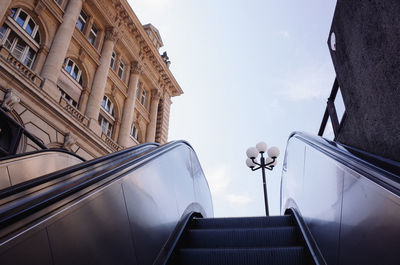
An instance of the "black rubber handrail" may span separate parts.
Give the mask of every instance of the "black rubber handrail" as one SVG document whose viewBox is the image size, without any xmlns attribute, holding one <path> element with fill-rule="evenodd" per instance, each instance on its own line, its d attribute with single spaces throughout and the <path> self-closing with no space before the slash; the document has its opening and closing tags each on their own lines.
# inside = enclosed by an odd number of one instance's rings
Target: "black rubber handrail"
<svg viewBox="0 0 400 265">
<path fill-rule="evenodd" d="M 155 148 L 160 145 L 157 143 L 146 143 L 139 145 L 119 151 L 119 152 L 112 153 L 105 156 L 101 157 L 81 163 L 72 166 L 52 173 L 47 174 L 41 177 L 35 178 L 31 180 L 0 190 L 0 199 L 1 199 L 32 188 L 34 187 L 59 178 L 68 174 L 82 170 L 99 163 L 107 161 L 117 157 L 123 155 L 143 149 Z"/>
<path fill-rule="evenodd" d="M 305 244 L 315 264 L 316 265 L 325 265 L 327 264 L 311 233 L 306 224 L 301 216 L 296 210 L 295 208 L 290 208 L 285 211 L 285 215 L 290 215 L 294 218 L 295 222 L 295 223 L 301 234 L 303 243 Z"/>
<path fill-rule="evenodd" d="M 67 183 L 51 190 L 35 196 L 31 199 L 25 200 L 21 200 L 21 202 L 14 202 L 13 206 L 2 211 L 0 209 L 0 230 L 18 221 L 63 199 L 103 180 L 109 177 L 111 177 L 108 182 L 113 181 L 121 177 L 135 169 L 138 166 L 140 166 L 162 155 L 167 152 L 180 146 L 185 145 L 192 148 L 186 141 L 175 141 L 151 150 L 137 157 L 125 159 L 124 161 L 111 165 L 107 169 L 94 172 L 91 172 L 89 167 L 87 174 L 83 174 L 82 178 L 72 183 Z"/>
<path fill-rule="evenodd" d="M 400 169 L 400 163 L 383 158 L 378 159 L 378 156 L 370 154 L 364 151 L 355 152 L 355 148 L 348 147 L 337 142 L 330 141 L 321 137 L 312 135 L 302 132 L 295 132 L 290 135 L 289 140 L 292 138 L 296 138 L 302 141 L 308 145 L 316 149 L 347 167 L 351 169 L 383 187 L 399 196 L 400 196 L 400 176 L 392 172 L 394 167 L 398 172 Z M 390 171 L 386 168 L 389 163 L 392 170 Z"/>
<path fill-rule="evenodd" d="M 4 162 L 2 161 L 18 158 L 28 156 L 42 153 L 53 152 L 65 153 L 69 155 L 73 156 L 79 159 L 83 162 L 87 160 L 83 158 L 75 153 L 72 152 L 64 149 L 58 148 L 50 148 L 48 149 L 44 149 L 32 151 L 31 152 L 21 153 L 13 155 L 2 157 L 0 158 L 0 162 Z"/>
<path fill-rule="evenodd" d="M 189 223 L 195 218 L 203 218 L 203 216 L 198 212 L 189 212 L 186 216 L 179 221 L 171 235 L 160 251 L 156 259 L 153 263 L 153 265 L 166 265 L 176 249 L 178 244 L 182 238 L 183 235 L 188 228 Z"/>
</svg>

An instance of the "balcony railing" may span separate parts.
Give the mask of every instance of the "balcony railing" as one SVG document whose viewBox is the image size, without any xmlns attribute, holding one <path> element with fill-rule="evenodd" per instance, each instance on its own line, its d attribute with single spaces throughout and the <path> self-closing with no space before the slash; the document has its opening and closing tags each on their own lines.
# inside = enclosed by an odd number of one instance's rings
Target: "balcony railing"
<svg viewBox="0 0 400 265">
<path fill-rule="evenodd" d="M 101 137 L 107 144 L 109 146 L 115 150 L 113 151 L 118 151 L 123 149 L 122 146 L 121 146 L 115 142 L 109 137 L 106 134 L 102 133 Z"/>
<path fill-rule="evenodd" d="M 87 126 L 88 124 L 88 118 L 84 115 L 77 109 L 68 102 L 65 98 L 61 97 L 60 100 L 60 105 L 76 119 L 84 125 Z"/>
<path fill-rule="evenodd" d="M 0 46 L 0 56 L 3 58 L 21 73 L 33 82 L 36 86 L 40 87 L 42 83 L 42 79 L 30 69 L 26 66 L 20 61 L 11 54 L 4 46 Z"/>
</svg>

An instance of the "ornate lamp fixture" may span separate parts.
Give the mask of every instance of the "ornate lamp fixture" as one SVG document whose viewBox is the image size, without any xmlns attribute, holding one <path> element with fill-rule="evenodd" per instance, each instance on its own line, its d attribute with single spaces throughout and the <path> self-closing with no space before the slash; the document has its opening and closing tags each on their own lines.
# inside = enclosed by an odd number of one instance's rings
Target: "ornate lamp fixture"
<svg viewBox="0 0 400 265">
<path fill-rule="evenodd" d="M 262 170 L 263 183 L 264 193 L 265 206 L 266 216 L 269 216 L 268 204 L 267 191 L 266 184 L 265 169 L 272 170 L 277 163 L 277 158 L 280 153 L 279 149 L 276 147 L 270 147 L 267 152 L 267 144 L 264 142 L 259 142 L 256 147 L 252 147 L 248 148 L 246 152 L 247 156 L 246 165 L 253 171 L 260 169 Z M 259 153 L 261 155 L 259 163 L 257 160 Z M 264 157 L 266 150 L 268 157 Z"/>
</svg>

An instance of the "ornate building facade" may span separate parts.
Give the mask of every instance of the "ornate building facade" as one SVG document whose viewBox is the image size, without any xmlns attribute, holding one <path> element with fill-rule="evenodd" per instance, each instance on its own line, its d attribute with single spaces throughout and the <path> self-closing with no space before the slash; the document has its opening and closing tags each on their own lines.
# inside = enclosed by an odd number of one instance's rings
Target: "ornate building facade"
<svg viewBox="0 0 400 265">
<path fill-rule="evenodd" d="M 68 149 L 87 159 L 100 156 L 145 142 L 155 142 L 163 143 L 167 142 L 171 98 L 184 93 L 170 71 L 168 57 L 159 53 L 159 49 L 163 44 L 158 30 L 150 24 L 142 26 L 126 0 L 3 0 L 0 9 L 0 98 L 3 102 L 2 108 L 8 110 L 9 114 L 48 147 L 59 147 Z M 37 149 L 28 138 L 19 145 L 19 152 L 27 152 Z"/>
</svg>

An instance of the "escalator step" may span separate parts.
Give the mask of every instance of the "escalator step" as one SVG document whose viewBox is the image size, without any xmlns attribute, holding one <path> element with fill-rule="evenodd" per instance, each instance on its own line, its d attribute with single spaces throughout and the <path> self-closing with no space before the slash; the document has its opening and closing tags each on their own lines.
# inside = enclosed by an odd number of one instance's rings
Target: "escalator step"
<svg viewBox="0 0 400 265">
<path fill-rule="evenodd" d="M 264 265 L 268 264 L 281 265 L 299 265 L 306 264 L 306 259 L 305 252 L 303 247 L 291 247 L 287 248 L 261 248 L 247 249 L 243 248 L 231 249 L 180 249 L 179 252 L 180 265 L 244 265 L 248 264 L 255 265 Z"/>
<path fill-rule="evenodd" d="M 247 247 L 271 247 L 294 246 L 299 244 L 297 231 L 295 227 L 291 226 L 287 227 L 260 228 L 240 229 L 190 229 L 185 236 L 185 247 L 200 248 Z"/>
<path fill-rule="evenodd" d="M 192 228 L 198 229 L 217 228 L 225 228 L 262 227 L 290 226 L 294 224 L 291 216 L 273 216 L 269 217 L 252 217 L 230 218 L 201 218 L 197 219 L 197 218 L 193 219 L 192 224 Z"/>
</svg>

